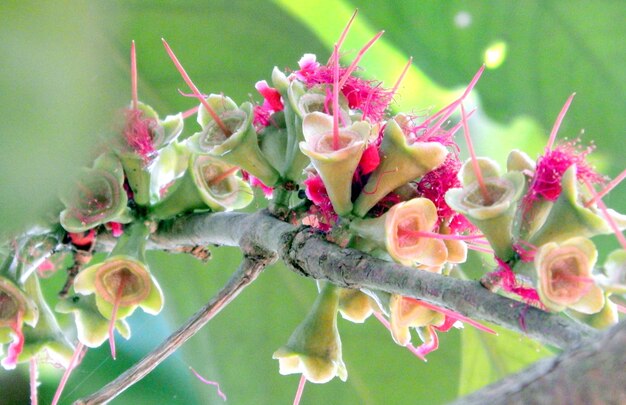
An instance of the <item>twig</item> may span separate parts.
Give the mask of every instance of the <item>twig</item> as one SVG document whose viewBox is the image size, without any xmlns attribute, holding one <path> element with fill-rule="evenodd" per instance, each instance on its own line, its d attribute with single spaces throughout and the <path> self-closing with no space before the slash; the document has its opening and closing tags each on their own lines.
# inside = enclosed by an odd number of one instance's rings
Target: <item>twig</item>
<svg viewBox="0 0 626 405">
<path fill-rule="evenodd" d="M 243 261 L 224 287 L 200 310 L 195 314 L 182 326 L 165 340 L 162 344 L 117 378 L 90 396 L 77 400 L 73 405 L 102 404 L 112 400 L 128 388 L 142 379 L 194 335 L 241 292 L 246 286 L 253 282 L 263 269 L 275 260 L 275 255 L 267 252 L 261 252 L 257 249 L 255 253 L 245 253 Z"/>
<path fill-rule="evenodd" d="M 309 228 L 298 228 L 279 220 L 264 212 L 250 213 L 230 213 L 195 214 L 175 221 L 164 222 L 148 244 L 150 249 L 172 249 L 180 246 L 217 244 L 237 247 L 242 237 L 268 251 L 278 252 L 280 257 L 291 270 L 310 278 L 326 280 L 346 288 L 365 288 L 384 291 L 414 298 L 451 310 L 473 319 L 489 322 L 526 335 L 544 344 L 552 345 L 563 349 L 575 346 L 596 335 L 596 330 L 577 321 L 554 313 L 549 313 L 491 292 L 475 281 L 467 281 L 415 269 L 377 259 L 357 250 L 341 248 L 324 240 L 322 236 Z M 104 238 L 100 237 L 98 249 L 111 249 Z"/>
</svg>

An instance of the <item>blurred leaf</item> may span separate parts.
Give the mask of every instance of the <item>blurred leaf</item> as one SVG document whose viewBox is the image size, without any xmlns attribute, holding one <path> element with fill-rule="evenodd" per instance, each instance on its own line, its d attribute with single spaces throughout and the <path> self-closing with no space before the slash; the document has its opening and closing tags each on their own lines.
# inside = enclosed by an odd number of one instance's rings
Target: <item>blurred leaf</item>
<svg viewBox="0 0 626 405">
<path fill-rule="evenodd" d="M 489 325 L 496 331 L 498 335 L 487 334 L 476 329 L 467 327 L 463 329 L 461 343 L 462 347 L 460 383 L 459 388 L 459 396 L 463 396 L 524 368 L 538 360 L 553 354 L 552 352 L 538 343 L 526 337 L 499 327 Z"/>
</svg>

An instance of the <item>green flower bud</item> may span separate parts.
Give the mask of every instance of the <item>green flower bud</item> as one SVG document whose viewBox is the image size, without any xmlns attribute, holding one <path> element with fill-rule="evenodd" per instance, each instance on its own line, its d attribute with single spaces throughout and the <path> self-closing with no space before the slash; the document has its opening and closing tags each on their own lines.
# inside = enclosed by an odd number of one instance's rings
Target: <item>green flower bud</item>
<svg viewBox="0 0 626 405">
<path fill-rule="evenodd" d="M 99 311 L 105 318 L 109 319 L 113 317 L 114 307 L 117 301 L 118 307 L 116 319 L 123 319 L 131 315 L 138 306 L 142 308 L 144 312 L 155 315 L 159 313 L 163 306 L 163 296 L 160 288 L 156 280 L 151 274 L 145 262 L 145 243 L 149 232 L 145 224 L 138 222 L 132 225 L 118 241 L 115 247 L 107 259 L 100 263 L 91 266 L 78 273 L 74 283 L 74 288 L 77 293 L 84 295 L 95 294 L 96 305 Z"/>
<path fill-rule="evenodd" d="M 74 313 L 78 340 L 86 346 L 92 348 L 100 347 L 108 338 L 108 332 L 110 321 L 99 312 L 94 295 L 80 296 L 82 295 L 76 295 L 67 299 L 58 302 L 55 308 L 56 311 L 62 313 Z M 129 339 L 131 334 L 130 327 L 124 319 L 120 319 L 115 322 L 115 328 L 125 339 Z"/>
<path fill-rule="evenodd" d="M 367 143 L 370 131 L 370 125 L 365 122 L 356 122 L 348 126 L 340 128 L 338 132 L 338 145 L 334 145 L 333 116 L 317 112 L 305 116 L 303 123 L 303 131 L 305 142 L 300 142 L 300 150 L 310 158 L 313 165 L 322 179 L 336 214 L 343 216 L 348 215 L 352 210 L 351 191 L 352 179 Z"/>
<path fill-rule="evenodd" d="M 185 212 L 196 210 L 210 209 L 214 211 L 230 210 L 244 208 L 253 200 L 253 193 L 250 186 L 233 173 L 239 169 L 209 155 L 192 155 L 189 159 L 189 168 L 174 186 L 174 190 L 169 192 L 165 199 L 150 209 L 152 217 L 158 219 L 164 219 Z"/>
<path fill-rule="evenodd" d="M 545 223 L 530 240 L 532 244 L 539 246 L 547 242 L 559 242 L 577 236 L 592 237 L 601 234 L 608 234 L 614 231 L 601 214 L 597 212 L 595 207 L 587 208 L 579 202 L 579 194 L 576 176 L 576 166 L 572 164 L 562 176 L 562 191 L 549 213 Z M 626 229 L 626 216 L 617 213 L 609 208 L 608 213 L 616 224 L 621 230 Z"/>
<path fill-rule="evenodd" d="M 60 215 L 61 225 L 69 232 L 83 232 L 102 224 L 112 221 L 124 223 L 130 222 L 130 217 L 127 207 L 128 198 L 123 188 L 124 176 L 122 166 L 117 158 L 111 154 L 102 154 L 94 163 L 93 169 L 83 169 L 80 177 L 71 194 L 61 198 L 66 208 Z"/>
<path fill-rule="evenodd" d="M 38 277 L 33 275 L 26 280 L 25 285 L 25 289 L 27 293 L 33 300 L 39 311 L 39 318 L 35 326 L 26 326 L 23 331 L 24 335 L 24 347 L 17 359 L 18 363 L 29 361 L 32 357 L 40 357 L 65 368 L 69 367 L 74 350 L 73 345 L 67 340 L 60 327 L 53 313 L 45 301 L 41 291 Z"/>
<path fill-rule="evenodd" d="M 483 191 L 479 184 L 471 167 L 471 161 L 467 161 L 463 166 L 459 174 L 464 187 L 460 189 L 449 189 L 445 196 L 446 203 L 456 211 L 464 215 L 471 222 L 482 231 L 497 256 L 506 261 L 512 258 L 514 254 L 512 247 L 512 226 L 516 205 L 525 188 L 525 179 L 523 174 L 517 171 L 509 172 L 502 176 L 499 175 L 499 167 L 496 162 L 486 158 L 477 158 L 488 195 L 483 195 Z"/>
<path fill-rule="evenodd" d="M 423 176 L 443 163 L 448 153 L 447 149 L 442 144 L 435 142 L 416 142 L 409 144 L 405 135 L 397 120 L 403 118 L 400 116 L 387 122 L 380 150 L 381 161 L 379 165 L 370 176 L 367 183 L 354 203 L 354 214 L 359 217 L 364 217 L 370 209 L 390 192 L 408 182 Z"/>
<path fill-rule="evenodd" d="M 337 328 L 337 315 L 339 296 L 334 285 L 327 283 L 322 289 L 310 312 L 302 323 L 298 326 L 289 339 L 287 344 L 279 349 L 273 354 L 273 358 L 279 360 L 279 372 L 284 375 L 297 373 L 301 373 L 310 381 L 316 383 L 325 383 L 337 376 L 344 382 L 347 378 L 347 372 L 342 357 L 341 342 Z"/>
<path fill-rule="evenodd" d="M 207 154 L 226 162 L 239 167 L 261 180 L 266 186 L 272 186 L 277 183 L 279 176 L 277 170 L 273 167 L 260 150 L 256 132 L 252 124 L 253 115 L 251 103 L 245 102 L 240 108 L 228 97 L 212 94 L 206 100 L 232 134 L 226 134 L 212 118 L 205 108 L 201 106 L 198 113 L 198 123 L 202 126 L 203 131 L 194 135 L 188 139 L 189 148 L 195 153 Z"/>
<path fill-rule="evenodd" d="M 136 110 L 129 109 L 127 126 L 124 131 L 125 143 L 118 149 L 118 155 L 124 168 L 135 202 L 140 205 L 146 205 L 150 202 L 151 166 L 156 151 L 166 146 L 178 137 L 182 132 L 184 124 L 182 114 L 167 116 L 164 120 L 160 120 L 155 110 L 145 104 L 138 102 Z"/>
</svg>

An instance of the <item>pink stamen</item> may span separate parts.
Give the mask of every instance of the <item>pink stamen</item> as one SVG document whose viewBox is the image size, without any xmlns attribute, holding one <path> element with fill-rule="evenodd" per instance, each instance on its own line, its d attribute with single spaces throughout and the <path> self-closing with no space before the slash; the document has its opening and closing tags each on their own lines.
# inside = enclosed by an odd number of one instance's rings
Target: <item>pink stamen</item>
<svg viewBox="0 0 626 405">
<path fill-rule="evenodd" d="M 489 254 L 493 254 L 494 253 L 493 249 L 491 249 L 479 246 L 474 245 L 470 243 L 467 243 L 467 245 L 468 249 L 469 249 L 480 252 Z"/>
<path fill-rule="evenodd" d="M 358 53 L 356 57 L 348 68 L 344 73 L 339 83 L 339 88 L 342 88 L 352 73 L 356 68 L 361 59 L 370 47 L 384 34 L 384 30 L 376 34 Z M 338 60 L 338 54 L 337 57 Z"/>
<path fill-rule="evenodd" d="M 473 169 L 486 206 L 492 204 L 492 200 L 484 181 L 473 145 L 470 135 L 469 128 L 463 104 L 460 105 L 461 111 L 461 120 L 463 124 L 463 130 L 464 135 L 470 155 Z"/>
<path fill-rule="evenodd" d="M 352 23 L 356 16 L 358 12 L 358 9 L 355 9 L 355 10 L 347 24 L 342 32 L 342 33 L 336 45 L 337 45 L 337 49 L 340 49 L 350 29 Z M 337 52 L 333 52 L 330 57 L 327 63 L 328 67 L 329 66 L 333 63 L 334 63 L 334 58 L 338 58 L 338 56 L 339 56 Z"/>
<path fill-rule="evenodd" d="M 137 77 L 137 73 L 136 52 L 134 39 L 131 43 L 131 49 L 130 53 L 131 63 L 131 91 L 132 109 L 135 110 L 138 108 L 138 93 L 137 84 L 138 80 Z"/>
<path fill-rule="evenodd" d="M 410 236 L 419 237 L 432 238 L 446 240 L 472 240 L 485 237 L 483 235 L 467 235 L 447 234 L 443 234 L 432 232 L 419 231 L 415 231 L 407 229 L 403 232 Z"/>
<path fill-rule="evenodd" d="M 299 382 L 295 397 L 294 398 L 293 405 L 299 405 L 303 392 L 306 382 L 306 378 L 303 373 L 302 375 Z"/>
<path fill-rule="evenodd" d="M 162 38 L 162 41 L 167 52 L 170 57 L 181 75 L 183 79 L 213 119 L 227 137 L 233 134 L 226 126 L 222 121 L 218 115 L 210 106 L 206 100 L 192 81 L 170 47 L 166 40 Z"/>
<path fill-rule="evenodd" d="M 384 325 L 387 330 L 391 332 L 391 326 L 388 320 L 379 312 L 374 312 L 374 316 Z M 424 356 L 418 349 L 411 345 L 407 345 L 406 348 L 410 351 L 417 357 L 424 361 L 425 362 L 427 362 L 427 360 Z"/>
<path fill-rule="evenodd" d="M 585 184 L 587 188 L 592 195 L 592 197 L 596 199 L 596 203 L 598 207 L 601 211 L 605 219 L 609 224 L 615 235 L 621 245 L 623 249 L 626 249 L 626 239 L 613 219 L 610 215 L 605 204 L 604 203 L 601 198 L 596 198 L 595 190 L 589 181 L 585 180 Z"/>
<path fill-rule="evenodd" d="M 339 97 L 339 90 L 340 88 L 338 84 L 339 76 L 339 64 L 338 47 L 335 43 L 334 50 L 334 54 L 338 55 L 334 59 L 333 91 L 332 101 L 333 113 L 333 149 L 338 151 L 339 147 L 339 105 L 338 101 Z"/>
<path fill-rule="evenodd" d="M 546 148 L 549 152 L 553 148 L 557 133 L 563 120 L 576 93 L 572 93 L 565 103 L 560 112 L 555 122 L 550 134 L 548 142 Z"/>
<path fill-rule="evenodd" d="M 116 358 L 116 354 L 115 339 L 114 334 L 117 314 L 125 285 L 127 281 L 127 277 L 122 273 L 122 278 L 119 285 L 117 290 L 113 309 L 108 331 L 109 336 L 109 340 L 112 358 L 115 360 Z"/>
<path fill-rule="evenodd" d="M 226 179 L 238 170 L 239 170 L 239 167 L 232 167 L 232 168 L 222 173 L 209 181 L 208 184 L 210 186 L 214 186 L 220 183 Z"/>
<path fill-rule="evenodd" d="M 456 108 L 460 105 L 473 89 L 480 78 L 485 69 L 485 65 L 482 65 L 481 67 L 474 76 L 461 96 L 456 100 L 429 119 L 442 115 L 442 116 L 439 120 L 434 126 L 436 128 L 440 127 L 453 113 Z"/>
<path fill-rule="evenodd" d="M 626 178 L 626 169 L 621 172 L 618 176 L 607 184 L 601 191 L 597 193 L 588 201 L 584 205 L 585 207 L 589 207 L 593 204 L 599 199 L 603 197 L 607 194 L 613 189 L 622 181 Z"/>
<path fill-rule="evenodd" d="M 68 380 L 72 372 L 77 366 L 79 364 L 82 357 L 84 346 L 82 342 L 78 342 L 75 349 L 68 366 L 65 370 L 61 380 L 60 381 L 52 401 L 51 405 L 56 405 L 60 399 L 61 395 Z"/>
<path fill-rule="evenodd" d="M 438 337 L 437 333 L 435 329 L 432 325 L 428 325 L 427 327 L 431 338 L 429 342 L 424 343 L 415 349 L 415 355 L 421 355 L 426 361 L 425 356 L 434 351 L 438 349 L 439 343 Z"/>
<path fill-rule="evenodd" d="M 22 353 L 25 341 L 25 340 L 22 328 L 23 326 L 23 315 L 22 311 L 18 311 L 16 317 L 15 321 L 10 327 L 15 335 L 15 340 L 9 345 L 6 356 L 1 362 L 2 366 L 6 369 L 12 369 L 16 368 L 18 356 Z"/>
<path fill-rule="evenodd" d="M 38 374 L 37 359 L 33 356 L 30 360 L 29 368 L 30 386 L 30 397 L 31 405 L 38 405 L 38 394 L 37 390 L 38 384 Z"/>
<path fill-rule="evenodd" d="M 190 366 L 189 368 L 192 372 L 199 380 L 205 384 L 210 385 L 212 385 L 216 387 L 218 396 L 220 396 L 225 402 L 227 399 L 226 395 L 222 392 L 220 388 L 219 383 L 214 381 L 208 380 L 203 377 L 194 369 Z"/>
<path fill-rule="evenodd" d="M 407 299 L 415 301 L 420 304 L 428 308 L 438 312 L 442 313 L 447 316 L 462 321 L 460 322 L 466 323 L 482 331 L 492 334 L 497 334 L 496 332 L 489 328 L 479 323 L 454 311 L 431 304 L 424 301 L 419 300 L 412 298 L 407 297 Z"/>
<path fill-rule="evenodd" d="M 399 77 L 393 87 L 390 93 L 390 100 L 395 95 L 398 89 L 408 70 L 412 63 L 413 58 L 411 56 L 402 71 Z"/>
<path fill-rule="evenodd" d="M 625 313 L 626 315 L 626 306 L 621 305 L 616 303 L 613 303 L 618 311 L 618 312 Z"/>
<path fill-rule="evenodd" d="M 185 119 L 195 114 L 196 114 L 199 109 L 199 106 L 196 106 L 182 113 L 183 120 L 184 119 Z"/>
</svg>

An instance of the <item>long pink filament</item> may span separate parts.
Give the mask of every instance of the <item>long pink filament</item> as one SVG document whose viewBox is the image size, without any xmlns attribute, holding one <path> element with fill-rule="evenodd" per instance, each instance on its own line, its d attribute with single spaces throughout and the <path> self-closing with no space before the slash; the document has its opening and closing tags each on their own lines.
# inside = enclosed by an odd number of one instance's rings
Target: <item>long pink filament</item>
<svg viewBox="0 0 626 405">
<path fill-rule="evenodd" d="M 550 134 L 548 142 L 546 146 L 546 150 L 550 151 L 553 147 L 555 142 L 557 133 L 563 120 L 576 93 L 572 93 L 565 103 L 560 112 L 555 122 Z"/>
<path fill-rule="evenodd" d="M 490 205 L 492 201 L 487 188 L 484 181 L 480 167 L 473 145 L 471 138 L 464 107 L 462 103 L 460 106 L 461 110 L 461 120 L 463 124 L 463 130 L 464 135 L 470 155 L 473 169 L 482 194 L 484 200 L 486 205 Z"/>
<path fill-rule="evenodd" d="M 347 24 L 342 32 L 342 33 L 336 45 L 337 45 L 337 49 L 340 49 L 350 29 L 352 23 L 356 16 L 358 12 L 358 9 L 355 9 L 355 10 Z M 338 58 L 338 54 L 337 52 L 333 52 L 330 57 L 327 63 L 329 66 L 334 63 L 334 58 Z"/>
<path fill-rule="evenodd" d="M 340 146 L 339 137 L 339 105 L 338 101 L 339 97 L 339 90 L 340 88 L 338 84 L 339 76 L 339 64 L 338 47 L 335 43 L 334 49 L 334 53 L 336 56 L 334 59 L 333 87 L 332 107 L 333 109 L 333 149 L 338 150 Z"/>
<path fill-rule="evenodd" d="M 162 38 L 162 41 L 167 52 L 183 79 L 213 119 L 227 137 L 231 135 L 232 133 L 226 126 L 215 111 L 212 109 L 206 100 L 192 81 L 170 47 L 166 40 Z"/>
<path fill-rule="evenodd" d="M 585 203 L 585 207 L 589 207 L 593 204 L 599 199 L 600 199 L 610 192 L 613 189 L 622 181 L 626 178 L 626 169 L 620 173 L 616 178 L 611 181 L 599 192 L 594 195 L 590 200 Z"/>
<path fill-rule="evenodd" d="M 389 322 L 382 314 L 378 312 L 374 312 L 374 316 L 384 325 L 387 330 L 391 331 L 391 326 Z M 425 362 L 427 362 L 427 360 L 423 355 L 418 349 L 411 345 L 407 345 L 406 348 L 410 351 L 417 357 L 424 361 Z"/>
<path fill-rule="evenodd" d="M 497 334 L 495 331 L 477 322 L 454 311 L 431 304 L 424 301 L 419 300 L 411 298 L 407 298 L 415 301 L 424 306 L 428 308 L 441 313 L 452 318 L 457 319 L 464 323 L 466 323 L 482 331 L 492 334 Z"/>
<path fill-rule="evenodd" d="M 482 65 L 474 76 L 461 96 L 456 100 L 446 107 L 440 111 L 443 115 L 439 120 L 434 126 L 436 128 L 440 127 L 453 113 L 456 108 L 460 105 L 473 89 L 477 83 L 485 69 L 485 65 Z M 434 116 L 440 115 L 439 113 Z"/>
<path fill-rule="evenodd" d="M 76 346 L 75 350 L 71 358 L 70 362 L 63 375 L 60 381 L 52 401 L 51 405 L 56 405 L 60 399 L 62 393 L 71 373 L 76 367 L 78 365 L 80 356 L 83 351 L 84 345 L 80 341 Z"/>
<path fill-rule="evenodd" d="M 36 356 L 32 356 L 30 360 L 29 368 L 30 384 L 30 400 L 31 405 L 38 405 L 38 393 L 37 389 L 38 385 L 38 368 Z"/>
<path fill-rule="evenodd" d="M 295 397 L 294 398 L 293 405 L 299 405 L 303 392 L 306 382 L 306 378 L 303 373 L 302 375 L 299 382 Z"/>
<path fill-rule="evenodd" d="M 419 231 L 405 230 L 405 233 L 410 236 L 419 237 L 432 238 L 446 240 L 470 240 L 479 239 L 484 237 L 484 235 L 467 235 L 447 234 L 443 234 L 432 232 Z"/>
<path fill-rule="evenodd" d="M 494 253 L 493 249 L 487 248 L 481 246 L 477 246 L 470 243 L 467 244 L 468 249 L 469 249 L 480 252 L 490 254 L 494 254 Z"/>
<path fill-rule="evenodd" d="M 225 402 L 227 399 L 226 395 L 222 392 L 220 388 L 219 383 L 214 381 L 208 380 L 201 376 L 196 370 L 191 367 L 189 367 L 192 372 L 199 380 L 205 384 L 210 385 L 212 385 L 216 387 L 218 396 L 220 396 Z"/>
<path fill-rule="evenodd" d="M 408 70 L 412 63 L 413 57 L 411 56 L 406 64 L 397 80 L 392 89 L 390 93 L 390 97 L 392 98 L 396 93 L 398 89 Z"/>
<path fill-rule="evenodd" d="M 123 292 L 127 279 L 127 277 L 122 273 L 122 278 L 118 287 L 116 294 L 115 300 L 108 331 L 109 337 L 109 341 L 111 352 L 112 357 L 115 361 L 116 357 L 115 337 L 114 336 L 115 326 L 117 319 L 117 313 L 119 309 L 119 304 L 121 300 Z"/>
<path fill-rule="evenodd" d="M 376 34 L 358 53 L 356 57 L 351 64 L 344 73 L 339 83 L 339 88 L 342 88 L 352 73 L 356 68 L 361 59 L 370 47 L 384 34 L 384 30 Z M 337 56 L 338 59 L 338 53 Z"/>
<path fill-rule="evenodd" d="M 597 198 L 596 202 L 604 217 L 607 222 L 610 226 L 623 249 L 626 249 L 626 239 L 621 231 L 609 213 L 606 206 L 601 198 Z M 587 181 L 585 181 L 585 184 L 591 194 L 595 199 L 595 191 L 592 185 Z"/>
<path fill-rule="evenodd" d="M 131 51 L 130 55 L 131 61 L 131 91 L 132 109 L 135 110 L 138 108 L 138 88 L 137 81 L 138 83 L 137 75 L 137 71 L 136 52 L 134 39 L 131 43 Z"/>
</svg>

